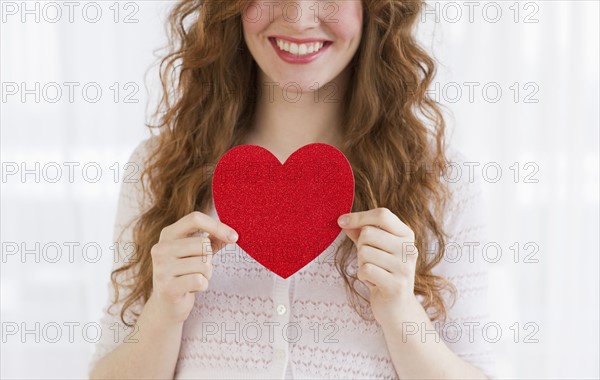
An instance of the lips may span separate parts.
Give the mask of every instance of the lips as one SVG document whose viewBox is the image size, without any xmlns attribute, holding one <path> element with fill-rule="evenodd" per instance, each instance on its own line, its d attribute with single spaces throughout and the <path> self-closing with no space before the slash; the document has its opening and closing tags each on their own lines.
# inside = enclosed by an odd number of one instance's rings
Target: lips
<svg viewBox="0 0 600 380">
<path fill-rule="evenodd" d="M 313 53 L 302 55 L 297 55 L 280 49 L 277 45 L 276 39 L 270 37 L 269 40 L 275 51 L 278 56 L 284 61 L 291 64 L 306 64 L 311 62 L 319 58 L 323 54 L 327 51 L 328 47 L 333 43 L 329 41 L 324 42 L 323 46 L 320 50 Z M 314 43 L 320 40 L 313 40 Z M 308 39 L 303 41 L 309 41 Z"/>
<path fill-rule="evenodd" d="M 333 42 L 331 41 L 320 38 L 298 39 L 290 37 L 275 35 L 274 36 L 270 36 L 269 39 L 275 41 L 273 40 L 278 39 L 286 41 L 290 43 L 303 44 L 305 44 L 317 42 L 324 42 L 325 44 L 329 43 L 329 44 Z"/>
<path fill-rule="evenodd" d="M 291 43 L 295 43 L 299 45 L 302 44 L 309 44 L 317 42 L 323 42 L 323 47 L 327 47 L 327 46 L 332 44 L 333 42 L 331 41 L 319 39 L 310 39 L 300 40 L 284 38 L 276 37 L 268 37 L 269 41 L 276 46 L 277 46 L 277 40 L 279 40 L 287 42 L 291 44 Z"/>
</svg>

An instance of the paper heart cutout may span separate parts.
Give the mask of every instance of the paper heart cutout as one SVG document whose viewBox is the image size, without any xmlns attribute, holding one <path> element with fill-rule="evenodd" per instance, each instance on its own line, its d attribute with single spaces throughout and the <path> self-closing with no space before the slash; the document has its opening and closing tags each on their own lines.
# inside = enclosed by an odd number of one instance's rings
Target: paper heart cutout
<svg viewBox="0 0 600 380">
<path fill-rule="evenodd" d="M 219 220 L 235 229 L 240 234 L 236 243 L 251 257 L 268 269 L 285 279 L 297 272 L 321 254 L 334 241 L 341 231 L 336 220 L 340 215 L 351 212 L 354 199 L 354 177 L 351 166 L 343 153 L 333 146 L 322 143 L 314 143 L 303 146 L 292 154 L 283 164 L 268 150 L 256 145 L 242 145 L 234 147 L 224 154 L 217 164 L 213 174 L 212 187 L 213 201 Z"/>
</svg>

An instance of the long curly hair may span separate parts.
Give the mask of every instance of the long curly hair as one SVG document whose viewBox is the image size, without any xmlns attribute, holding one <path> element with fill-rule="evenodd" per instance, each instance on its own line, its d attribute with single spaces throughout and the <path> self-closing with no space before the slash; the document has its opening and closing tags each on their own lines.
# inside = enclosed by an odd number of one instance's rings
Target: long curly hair
<svg viewBox="0 0 600 380">
<path fill-rule="evenodd" d="M 387 207 L 414 231 L 416 247 L 420 253 L 417 260 L 414 291 L 423 297 L 423 307 L 433 312 L 432 320 L 447 317 L 442 292 L 447 289 L 454 297 L 457 291 L 450 281 L 431 272 L 443 258 L 446 235 L 442 229 L 443 212 L 449 193 L 439 175 L 449 166 L 445 153 L 445 124 L 440 105 L 428 96 L 427 90 L 436 72 L 435 62 L 416 41 L 414 29 L 425 2 L 418 0 L 363 0 L 363 33 L 359 47 L 351 62 L 351 81 L 343 99 L 344 113 L 344 138 L 341 150 L 349 160 L 355 176 L 355 195 L 352 212 Z M 137 218 L 133 231 L 135 250 L 133 260 L 112 272 L 111 278 L 115 291 L 114 306 L 119 298 L 119 273 L 131 270 L 135 275 L 121 309 L 121 319 L 128 327 L 133 325 L 124 319 L 126 310 L 140 300 L 147 301 L 151 294 L 153 281 L 151 249 L 158 241 L 161 230 L 194 210 L 209 212 L 212 194 L 211 183 L 214 167 L 223 154 L 242 142 L 249 130 L 257 98 L 257 65 L 243 39 L 241 18 L 250 0 L 181 0 L 171 9 L 168 21 L 169 51 L 160 61 L 160 78 L 163 92 L 155 116 L 159 122 L 148 127 L 159 132 L 156 146 L 146 160 L 142 174 L 144 192 L 152 198 L 151 206 Z M 335 251 L 335 265 L 343 280 L 351 305 L 362 318 L 367 319 L 359 302 L 368 300 L 354 287 L 358 277 L 349 270 L 352 242 L 347 236 Z M 434 253 L 427 250 L 432 238 L 437 240 Z"/>
</svg>

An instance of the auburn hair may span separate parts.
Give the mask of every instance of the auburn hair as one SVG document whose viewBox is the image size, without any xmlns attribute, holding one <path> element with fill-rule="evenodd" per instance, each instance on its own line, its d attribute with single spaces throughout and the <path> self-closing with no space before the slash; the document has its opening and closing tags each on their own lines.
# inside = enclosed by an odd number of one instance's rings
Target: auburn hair
<svg viewBox="0 0 600 380">
<path fill-rule="evenodd" d="M 441 178 L 442 171 L 449 167 L 445 152 L 445 124 L 440 105 L 426 94 L 437 69 L 434 60 L 418 43 L 413 33 L 425 2 L 420 0 L 363 0 L 363 33 L 357 52 L 350 63 L 351 79 L 342 101 L 345 108 L 343 145 L 341 150 L 350 162 L 355 178 L 355 194 L 352 213 L 380 207 L 388 208 L 413 230 L 418 251 L 414 289 L 415 294 L 423 296 L 422 306 L 432 312 L 431 320 L 446 318 L 446 307 L 442 293 L 446 289 L 455 297 L 457 291 L 450 281 L 431 272 L 443 258 L 446 235 L 442 229 L 443 213 L 449 192 Z M 217 162 L 228 150 L 241 143 L 249 130 L 257 98 L 257 66 L 243 39 L 242 16 L 250 0 L 181 0 L 171 9 L 168 20 L 169 51 L 160 61 L 161 98 L 155 113 L 158 123 L 146 126 L 159 132 L 156 145 L 147 157 L 141 174 L 144 194 L 150 195 L 151 205 L 136 219 L 133 231 L 135 250 L 133 259 L 110 274 L 115 293 L 113 306 L 119 301 L 119 285 L 129 289 L 120 314 L 123 323 L 132 326 L 124 317 L 126 310 L 139 301 L 146 302 L 151 295 L 153 281 L 151 247 L 157 243 L 162 229 L 195 210 L 208 212 L 212 195 L 212 173 Z M 360 300 L 369 301 L 354 287 L 358 276 L 348 271 L 353 243 L 347 236 L 335 250 L 335 265 L 343 280 L 351 306 L 364 319 Z M 132 283 L 119 283 L 117 274 L 130 271 L 134 274 Z M 434 252 L 426 247 L 435 240 Z"/>
</svg>

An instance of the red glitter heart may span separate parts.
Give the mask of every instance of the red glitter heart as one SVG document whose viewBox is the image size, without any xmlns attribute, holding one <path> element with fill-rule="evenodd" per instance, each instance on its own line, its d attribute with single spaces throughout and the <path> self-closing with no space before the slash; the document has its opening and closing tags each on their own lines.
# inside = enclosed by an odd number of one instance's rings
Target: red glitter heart
<svg viewBox="0 0 600 380">
<path fill-rule="evenodd" d="M 234 228 L 239 234 L 237 244 L 249 255 L 266 268 L 285 279 L 297 272 L 321 254 L 334 241 L 341 231 L 336 220 L 340 215 L 351 212 L 354 196 L 354 177 L 350 164 L 341 151 L 331 145 L 320 143 L 312 143 L 304 146 L 293 153 L 283 164 L 268 150 L 256 145 L 242 145 L 234 147 L 224 154 L 215 168 L 212 183 L 213 202 L 220 221 Z"/>
</svg>

